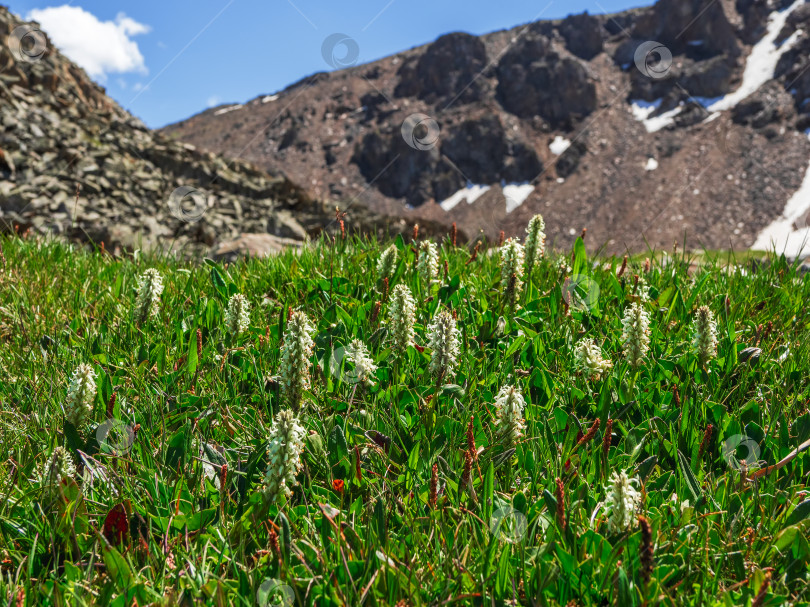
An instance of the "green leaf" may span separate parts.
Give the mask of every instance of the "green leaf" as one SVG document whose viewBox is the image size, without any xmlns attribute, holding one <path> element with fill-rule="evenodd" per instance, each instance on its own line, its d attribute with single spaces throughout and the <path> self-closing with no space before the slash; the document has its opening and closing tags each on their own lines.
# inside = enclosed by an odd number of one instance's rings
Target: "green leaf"
<svg viewBox="0 0 810 607">
<path fill-rule="evenodd" d="M 341 424 L 337 423 L 328 437 L 328 457 L 335 478 L 346 479 L 350 477 L 351 473 L 351 462 L 349 456 L 347 441 Z"/>
<path fill-rule="evenodd" d="M 107 573 L 114 582 L 119 591 L 128 589 L 132 582 L 133 575 L 128 563 L 118 551 L 112 546 L 105 542 L 103 549 L 103 559 L 107 569 Z"/>
<path fill-rule="evenodd" d="M 696 500 L 702 495 L 702 491 L 698 482 L 694 475 L 688 462 L 685 456 L 678 449 L 677 453 L 678 457 L 679 467 L 694 498 Z"/>
<path fill-rule="evenodd" d="M 491 461 L 484 478 L 483 489 L 483 500 L 484 520 L 488 521 L 492 518 L 494 494 L 495 473 L 493 464 Z"/>
<path fill-rule="evenodd" d="M 587 264 L 587 252 L 582 238 L 578 237 L 574 244 L 574 260 L 572 268 L 572 275 L 575 276 L 582 273 Z"/>
<path fill-rule="evenodd" d="M 196 372 L 198 363 L 197 340 L 196 323 L 191 329 L 189 333 L 189 340 L 187 360 L 187 367 L 189 375 L 193 376 Z"/>
<path fill-rule="evenodd" d="M 786 526 L 791 526 L 809 517 L 810 517 L 810 499 L 806 499 L 798 504 L 796 506 L 787 517 Z"/>
</svg>

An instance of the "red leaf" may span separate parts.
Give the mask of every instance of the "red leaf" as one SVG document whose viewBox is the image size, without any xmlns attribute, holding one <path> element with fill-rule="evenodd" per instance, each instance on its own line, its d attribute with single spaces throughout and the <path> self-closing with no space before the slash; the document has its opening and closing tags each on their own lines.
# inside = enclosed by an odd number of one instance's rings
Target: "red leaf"
<svg viewBox="0 0 810 607">
<path fill-rule="evenodd" d="M 103 533 L 105 537 L 111 544 L 116 545 L 123 543 L 128 531 L 129 526 L 127 513 L 123 504 L 118 504 L 109 511 L 105 518 L 103 529 Z"/>
</svg>

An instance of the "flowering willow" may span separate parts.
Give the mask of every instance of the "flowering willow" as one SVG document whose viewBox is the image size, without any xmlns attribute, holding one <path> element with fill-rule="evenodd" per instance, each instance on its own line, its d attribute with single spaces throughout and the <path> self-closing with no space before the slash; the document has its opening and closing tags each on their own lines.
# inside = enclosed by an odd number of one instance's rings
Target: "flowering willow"
<svg viewBox="0 0 810 607">
<path fill-rule="evenodd" d="M 429 368 L 432 373 L 440 378 L 452 376 L 454 372 L 460 350 L 459 341 L 459 331 L 456 325 L 456 321 L 448 310 L 442 309 L 437 312 L 428 328 L 428 339 L 431 352 L 431 359 Z"/>
<path fill-rule="evenodd" d="M 37 479 L 46 495 L 52 499 L 56 497 L 63 481 L 70 479 L 75 475 L 76 469 L 70 454 L 64 447 L 58 446 L 53 449 L 50 456 L 41 466 L 37 472 Z"/>
<path fill-rule="evenodd" d="M 236 293 L 232 296 L 229 301 L 225 317 L 226 328 L 231 335 L 236 336 L 242 333 L 248 328 L 249 322 L 249 315 L 250 305 L 244 295 Z"/>
<path fill-rule="evenodd" d="M 649 315 L 644 309 L 642 303 L 633 303 L 626 310 L 622 322 L 623 329 L 622 336 L 625 355 L 632 366 L 637 367 L 643 363 L 643 358 L 646 354 L 649 348 L 649 344 L 650 340 L 649 335 Z"/>
<path fill-rule="evenodd" d="M 716 356 L 717 350 L 717 326 L 712 311 L 706 306 L 702 306 L 697 311 L 692 327 L 692 345 L 700 360 L 701 364 L 705 364 L 710 359 Z"/>
<path fill-rule="evenodd" d="M 310 357 L 312 353 L 314 343 L 311 335 L 315 330 L 305 313 L 296 310 L 291 316 L 288 322 L 281 351 L 281 394 L 288 404 L 294 408 L 299 406 L 303 392 L 309 388 L 309 377 Z"/>
<path fill-rule="evenodd" d="M 597 380 L 601 378 L 602 374 L 608 371 L 612 368 L 612 362 L 608 359 L 604 359 L 600 348 L 593 339 L 588 338 L 580 341 L 575 348 L 575 357 L 578 368 L 591 380 Z"/>
<path fill-rule="evenodd" d="M 414 328 L 415 320 L 415 302 L 409 289 L 404 285 L 397 285 L 393 290 L 389 307 L 389 333 L 393 352 L 397 356 L 404 356 L 409 345 L 413 345 L 415 334 Z"/>
<path fill-rule="evenodd" d="M 609 514 L 608 521 L 608 527 L 613 533 L 627 531 L 635 521 L 635 515 L 641 500 L 640 493 L 634 488 L 633 483 L 637 483 L 637 479 L 630 479 L 627 475 L 624 470 L 612 473 L 605 502 L 606 509 Z"/>
<path fill-rule="evenodd" d="M 526 230 L 527 236 L 525 242 L 525 256 L 526 274 L 530 277 L 537 261 L 543 256 L 545 249 L 545 240 L 546 236 L 544 232 L 545 226 L 543 218 L 540 214 L 536 214 L 529 222 Z"/>
<path fill-rule="evenodd" d="M 160 296 L 164 288 L 161 275 L 155 268 L 148 268 L 138 279 L 138 293 L 136 301 L 135 319 L 139 322 L 144 322 L 147 318 L 158 315 Z"/>
<path fill-rule="evenodd" d="M 508 238 L 500 249 L 501 288 L 511 309 L 515 308 L 521 292 L 523 285 L 522 279 L 524 266 L 524 254 L 523 247 L 516 239 Z"/>
<path fill-rule="evenodd" d="M 71 378 L 68 389 L 65 406 L 65 419 L 77 428 L 91 417 L 93 403 L 96 393 L 95 373 L 92 367 L 86 364 L 80 364 L 75 370 Z"/>
<path fill-rule="evenodd" d="M 395 245 L 390 245 L 380 256 L 376 267 L 377 273 L 377 278 L 380 282 L 386 278 L 391 278 L 395 270 L 398 258 L 398 252 Z"/>
<path fill-rule="evenodd" d="M 267 450 L 267 458 L 268 462 L 264 482 L 264 496 L 268 502 L 274 502 L 279 495 L 283 494 L 288 497 L 291 495 L 291 488 L 297 484 L 295 477 L 302 467 L 301 456 L 304 446 L 305 429 L 300 424 L 291 410 L 280 410 L 276 416 L 269 439 Z"/>
<path fill-rule="evenodd" d="M 427 291 L 435 281 L 438 274 L 439 262 L 437 247 L 435 244 L 429 241 L 423 241 L 420 246 L 418 259 L 417 270 L 423 288 Z"/>
<path fill-rule="evenodd" d="M 365 345 L 360 339 L 354 339 L 345 350 L 347 357 L 354 366 L 354 371 L 357 382 L 374 385 L 373 376 L 377 369 L 372 358 L 371 358 Z"/>
<path fill-rule="evenodd" d="M 514 446 L 518 438 L 522 435 L 523 423 L 523 412 L 525 408 L 525 400 L 517 389 L 512 386 L 503 386 L 495 398 L 496 418 L 496 425 L 500 434 L 509 446 Z"/>
</svg>

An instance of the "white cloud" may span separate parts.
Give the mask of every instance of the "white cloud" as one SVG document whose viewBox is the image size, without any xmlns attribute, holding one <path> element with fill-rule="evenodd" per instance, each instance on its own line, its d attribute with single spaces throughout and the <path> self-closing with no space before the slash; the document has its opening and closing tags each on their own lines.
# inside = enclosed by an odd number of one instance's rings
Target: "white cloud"
<svg viewBox="0 0 810 607">
<path fill-rule="evenodd" d="M 147 73 L 143 57 L 135 41 L 130 37 L 150 32 L 149 26 L 140 23 L 120 12 L 113 21 L 101 21 L 93 14 L 75 6 L 64 5 L 31 10 L 26 19 L 39 22 L 54 44 L 70 59 L 86 70 L 89 76 L 104 81 L 109 73 L 119 73 L 136 72 L 143 74 Z"/>
<path fill-rule="evenodd" d="M 207 99 L 207 107 L 211 108 L 221 104 L 221 98 L 217 95 L 213 95 Z"/>
</svg>

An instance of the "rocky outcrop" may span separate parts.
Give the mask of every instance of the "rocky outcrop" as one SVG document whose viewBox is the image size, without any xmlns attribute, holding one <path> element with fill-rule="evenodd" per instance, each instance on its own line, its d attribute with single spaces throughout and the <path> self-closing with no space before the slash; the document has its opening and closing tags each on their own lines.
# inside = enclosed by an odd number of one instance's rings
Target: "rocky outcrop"
<svg viewBox="0 0 810 607">
<path fill-rule="evenodd" d="M 569 16 L 562 21 L 559 28 L 560 33 L 565 40 L 566 48 L 574 55 L 585 60 L 590 60 L 603 51 L 603 39 L 605 31 L 600 20 L 586 12 L 581 14 Z"/>
<path fill-rule="evenodd" d="M 497 67 L 498 80 L 497 95 L 504 108 L 522 118 L 541 117 L 555 126 L 569 125 L 593 112 L 597 101 L 595 83 L 582 63 L 575 58 L 562 56 L 551 48 L 549 40 L 539 32 L 531 31 L 520 38 L 500 60 Z"/>
<path fill-rule="evenodd" d="M 0 229 L 45 231 L 84 241 L 103 242 L 107 248 L 164 247 L 196 254 L 246 232 L 265 235 L 269 238 L 303 240 L 324 230 L 338 230 L 333 203 L 317 200 L 279 172 L 270 173 L 244 161 L 222 157 L 152 131 L 113 102 L 84 72 L 62 56 L 33 24 L 32 28 L 44 51 L 40 57 L 24 57 L 7 44 L 0 47 Z M 409 231 L 410 227 L 364 209 L 353 208 L 345 221 L 351 230 Z M 0 37 L 5 41 L 22 22 L 0 6 Z M 279 147 L 305 145 L 296 135 L 304 120 L 292 116 L 287 134 Z"/>
<path fill-rule="evenodd" d="M 388 196 L 405 199 L 411 206 L 418 206 L 429 201 L 441 201 L 463 187 L 467 182 L 485 184 L 500 182 L 519 182 L 531 180 L 542 171 L 542 162 L 530 144 L 508 134 L 498 116 L 484 116 L 479 118 L 466 120 L 457 126 L 435 147 L 423 150 L 409 146 L 398 131 L 383 133 L 376 131 L 365 136 L 358 144 L 352 159 L 368 181 L 374 180 L 379 190 Z M 395 162 L 397 170 L 385 171 Z"/>
<path fill-rule="evenodd" d="M 434 104 L 440 100 L 466 103 L 480 99 L 486 90 L 485 80 L 477 78 L 487 65 L 487 55 L 485 46 L 479 38 L 465 33 L 451 33 L 440 37 L 426 48 L 424 54 L 405 63 L 399 71 L 400 81 L 395 90 L 396 97 L 417 97 Z"/>
</svg>

